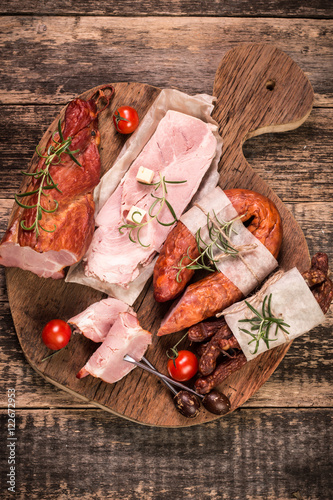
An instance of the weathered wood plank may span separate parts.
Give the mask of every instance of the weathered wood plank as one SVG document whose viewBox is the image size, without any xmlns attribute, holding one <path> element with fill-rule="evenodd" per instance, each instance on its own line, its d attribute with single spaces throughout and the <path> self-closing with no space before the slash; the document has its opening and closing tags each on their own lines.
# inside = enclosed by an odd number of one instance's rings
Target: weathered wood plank
<svg viewBox="0 0 333 500">
<path fill-rule="evenodd" d="M 292 4 L 275 0 L 242 0 L 235 2 L 231 0 L 216 0 L 212 2 L 203 2 L 199 0 L 184 0 L 180 1 L 168 0 L 143 0 L 135 4 L 135 15 L 140 16 L 214 16 L 237 17 L 261 17 L 265 16 L 282 17 L 292 17 L 329 18 L 333 16 L 332 4 L 327 0 L 311 0 L 305 3 L 300 0 L 295 0 Z M 38 0 L 26 0 L 22 3 L 18 0 L 10 0 L 1 4 L 0 13 L 15 14 L 33 14 L 37 12 L 41 15 L 64 15 L 68 16 L 76 15 L 133 16 L 133 0 L 111 0 L 107 1 L 85 0 L 70 1 L 65 3 L 59 0 L 38 2 Z"/>
<path fill-rule="evenodd" d="M 333 183 L 329 182 L 332 175 L 331 157 L 333 138 L 333 110 L 324 108 L 315 108 L 305 123 L 298 129 L 287 132 L 258 136 L 245 142 L 243 150 L 246 158 L 257 173 L 268 182 L 273 189 L 284 201 L 301 200 L 314 202 L 318 200 L 330 202 L 333 197 Z M 5 105 L 1 107 L 0 122 L 0 162 L 1 166 L 0 189 L 0 198 L 13 198 L 14 193 L 18 190 L 22 180 L 19 172 L 27 167 L 37 144 L 48 126 L 59 112 L 62 106 L 21 106 Z"/>
<path fill-rule="evenodd" d="M 192 429 L 164 429 L 141 427 L 98 410 L 78 411 L 17 411 L 16 482 L 16 499 L 36 499 L 45 498 L 58 500 L 67 498 L 85 500 L 105 498 L 120 500 L 166 500 L 172 498 L 187 500 L 241 500 L 294 499 L 294 493 L 299 492 L 299 498 L 315 500 L 328 500 L 333 487 L 331 469 L 330 448 L 332 440 L 332 410 L 259 410 L 242 409 L 227 418 Z M 7 450 L 1 454 L 1 469 L 5 474 L 8 469 Z M 1 428 L 6 429 L 8 415 L 1 411 Z M 2 490 L 2 498 L 13 498 Z"/>
<path fill-rule="evenodd" d="M 265 42 L 274 44 L 292 57 L 308 76 L 315 90 L 316 105 L 332 107 L 333 101 L 331 82 L 332 33 L 332 20 L 253 19 L 231 18 L 205 18 L 117 17 L 57 17 L 49 16 L 19 17 L 3 16 L 1 20 L 0 48 L 2 55 L 2 77 L 0 90 L 2 103 L 64 103 L 89 88 L 111 81 L 137 81 L 160 87 L 175 87 L 189 93 L 211 92 L 216 69 L 225 53 L 239 43 L 254 42 Z"/>
</svg>

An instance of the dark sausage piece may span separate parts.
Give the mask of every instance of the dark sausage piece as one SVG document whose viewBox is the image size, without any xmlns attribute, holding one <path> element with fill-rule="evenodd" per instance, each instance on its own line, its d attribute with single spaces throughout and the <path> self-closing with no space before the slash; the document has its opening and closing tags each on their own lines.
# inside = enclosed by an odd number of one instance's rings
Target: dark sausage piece
<svg viewBox="0 0 333 500">
<path fill-rule="evenodd" d="M 211 390 L 228 377 L 234 372 L 240 369 L 247 361 L 245 356 L 242 351 L 238 351 L 234 358 L 228 358 L 225 362 L 221 363 L 210 375 L 197 379 L 195 383 L 195 390 L 200 394 L 208 394 Z"/>
<path fill-rule="evenodd" d="M 222 272 L 214 272 L 203 279 L 189 286 L 178 302 L 163 321 L 158 332 L 159 336 L 179 331 L 211 317 L 236 302 L 244 298 L 242 293 Z M 282 224 L 280 216 L 273 202 L 264 196 L 252 191 L 240 189 L 225 190 L 225 192 L 239 215 L 244 215 L 243 222 L 248 222 L 248 228 L 252 233 L 276 258 L 282 242 Z M 160 275 L 166 272 L 161 270 L 157 261 L 155 267 Z M 178 292 L 183 286 L 184 282 L 174 285 Z M 185 254 L 188 247 L 183 246 L 183 254 Z M 176 266 L 179 260 L 172 264 Z"/>
</svg>

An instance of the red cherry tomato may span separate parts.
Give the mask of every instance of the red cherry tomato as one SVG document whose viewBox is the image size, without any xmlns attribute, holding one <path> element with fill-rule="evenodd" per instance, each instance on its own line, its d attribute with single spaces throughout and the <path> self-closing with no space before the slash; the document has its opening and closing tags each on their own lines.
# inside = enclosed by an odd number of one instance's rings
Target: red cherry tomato
<svg viewBox="0 0 333 500">
<path fill-rule="evenodd" d="M 167 364 L 167 368 L 170 376 L 175 380 L 181 382 L 190 380 L 198 371 L 198 361 L 194 353 L 190 351 L 186 350 L 180 350 L 176 359 L 169 359 Z"/>
<path fill-rule="evenodd" d="M 133 108 L 129 106 L 122 106 L 115 111 L 113 115 L 113 121 L 117 131 L 123 134 L 129 134 L 133 132 L 137 127 L 139 123 L 139 119 L 137 111 Z"/>
<path fill-rule="evenodd" d="M 61 349 L 67 345 L 70 339 L 71 335 L 71 329 L 69 325 L 64 320 L 55 319 L 46 324 L 42 332 L 42 339 L 44 343 L 49 349 L 53 350 L 57 350 Z"/>
</svg>

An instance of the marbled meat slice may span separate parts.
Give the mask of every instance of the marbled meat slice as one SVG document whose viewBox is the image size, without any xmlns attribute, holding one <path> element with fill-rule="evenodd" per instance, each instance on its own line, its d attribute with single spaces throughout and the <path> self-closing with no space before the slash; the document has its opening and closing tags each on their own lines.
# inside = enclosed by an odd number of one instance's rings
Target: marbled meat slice
<svg viewBox="0 0 333 500">
<path fill-rule="evenodd" d="M 85 267 L 85 274 L 109 283 L 115 283 L 125 287 L 138 276 L 141 267 L 148 264 L 159 250 L 172 226 L 163 226 L 155 219 L 141 229 L 140 236 L 141 241 L 147 248 L 129 240 L 128 229 L 118 230 L 126 222 L 126 217 L 133 205 L 148 212 L 154 200 L 151 195 L 161 196 L 162 189 L 155 190 L 155 186 L 141 184 L 137 182 L 136 175 L 140 165 L 155 172 L 153 183 L 158 182 L 161 176 L 170 181 L 187 181 L 182 184 L 167 184 L 167 200 L 173 208 L 178 219 L 196 192 L 216 153 L 216 139 L 213 134 L 210 125 L 194 117 L 169 110 L 159 124 L 155 132 L 122 180 L 120 184 L 101 210 L 96 219 L 97 228 L 87 254 L 87 261 Z M 174 220 L 165 204 L 158 218 L 162 222 L 167 223 Z"/>
<path fill-rule="evenodd" d="M 151 341 L 151 333 L 141 328 L 141 327 L 134 312 L 124 312 L 119 314 L 118 318 L 111 328 L 104 341 L 91 357 L 82 369 L 77 373 L 77 378 L 82 378 L 90 374 L 95 377 L 99 378 L 108 383 L 114 383 L 120 380 L 136 366 L 123 360 L 124 357 L 127 353 L 137 361 L 141 359 Z"/>
<path fill-rule="evenodd" d="M 92 304 L 82 312 L 68 320 L 68 323 L 74 326 L 74 330 L 79 332 L 88 338 L 95 342 L 103 342 L 111 328 L 117 319 L 120 313 L 130 310 L 129 306 L 120 300 L 110 297 L 109 297 L 98 302 Z"/>
</svg>

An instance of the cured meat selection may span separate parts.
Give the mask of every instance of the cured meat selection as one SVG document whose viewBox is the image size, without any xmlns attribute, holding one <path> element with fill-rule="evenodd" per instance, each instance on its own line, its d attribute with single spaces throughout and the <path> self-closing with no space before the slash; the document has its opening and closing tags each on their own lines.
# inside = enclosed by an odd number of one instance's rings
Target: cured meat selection
<svg viewBox="0 0 333 500">
<path fill-rule="evenodd" d="M 210 274 L 205 278 L 189 286 L 183 295 L 173 307 L 161 323 L 158 335 L 170 334 L 191 326 L 210 317 L 243 298 L 243 294 L 235 284 L 221 272 L 215 272 Z M 232 189 L 224 192 L 232 203 L 238 214 L 244 216 L 242 220 L 245 226 L 248 222 L 247 228 L 268 250 L 276 259 L 282 242 L 282 224 L 280 216 L 273 202 L 266 197 L 256 192 L 240 189 Z M 160 262 L 156 267 L 156 275 L 155 282 L 159 287 L 159 293 L 165 298 L 168 294 L 168 285 L 170 281 L 176 281 L 177 267 L 179 260 L 180 252 L 176 253 L 177 262 L 168 251 L 168 247 L 172 245 L 172 238 L 176 239 L 178 230 L 186 233 L 186 245 L 190 238 L 187 231 L 181 226 L 176 226 L 170 234 L 161 253 Z M 178 293 L 182 286 L 182 282 L 178 285 L 169 286 L 172 291 Z M 190 250 L 194 252 L 195 239 L 193 235 Z M 185 256 L 187 249 L 185 245 L 181 247 Z M 188 280 L 188 275 L 183 277 Z"/>
<path fill-rule="evenodd" d="M 96 219 L 97 228 L 87 254 L 85 274 L 109 283 L 115 283 L 125 287 L 138 276 L 141 268 L 151 262 L 155 253 L 159 251 L 171 227 L 163 225 L 172 222 L 173 217 L 165 203 L 163 207 L 157 219 L 153 219 L 140 230 L 141 245 L 130 240 L 128 229 L 120 229 L 133 206 L 148 213 L 154 201 L 153 195 L 158 197 L 163 196 L 162 185 L 156 191 L 156 186 L 140 184 L 135 178 L 140 167 L 148 168 L 154 172 L 153 183 L 163 180 L 175 182 L 186 181 L 181 184 L 167 184 L 167 201 L 172 207 L 177 218 L 181 215 L 197 190 L 216 153 L 216 139 L 212 132 L 210 125 L 194 117 L 174 111 L 168 111 L 159 123 L 156 131 L 133 163 L 116 190 L 105 204 Z M 155 213 L 160 209 L 157 203 Z M 135 232 L 132 236 L 136 238 Z"/>
<path fill-rule="evenodd" d="M 190 328 L 188 333 L 188 337 L 191 342 L 200 342 L 209 340 L 203 344 L 199 344 L 202 348 L 200 355 L 199 368 L 201 375 L 195 382 L 195 389 L 201 394 L 207 394 L 216 386 L 224 381 L 227 377 L 247 363 L 247 358 L 240 349 L 240 347 L 235 337 L 223 318 L 219 318 L 208 322 L 202 322 Z M 301 275 L 310 289 L 324 315 L 326 314 L 330 306 L 333 299 L 333 284 L 329 277 L 328 256 L 323 253 L 318 253 L 313 256 L 310 269 Z M 229 356 L 220 357 L 225 350 L 231 348 Z M 302 303 L 302 297 L 298 298 Z"/>
<path fill-rule="evenodd" d="M 90 374 L 95 377 L 100 378 L 108 383 L 114 383 L 118 381 L 130 372 L 136 366 L 123 360 L 124 357 L 127 353 L 137 361 L 141 359 L 151 341 L 151 333 L 141 328 L 141 327 L 134 312 L 124 312 L 119 314 L 117 319 L 110 330 L 103 342 L 90 358 L 83 368 L 77 373 L 77 378 L 82 378 Z"/>
<path fill-rule="evenodd" d="M 94 303 L 82 312 L 68 320 L 69 324 L 73 325 L 75 331 L 76 331 L 95 342 L 103 342 L 115 321 L 117 320 L 119 313 L 130 310 L 129 306 L 123 302 L 114 298 L 110 297 Z"/>
<path fill-rule="evenodd" d="M 44 192 L 18 198 L 23 205 L 33 207 L 28 209 L 17 205 L 11 218 L 10 224 L 0 244 L 0 264 L 10 267 L 17 267 L 31 271 L 41 277 L 63 278 L 64 274 L 63 269 L 79 261 L 87 250 L 94 232 L 94 204 L 92 192 L 99 181 L 101 168 L 98 147 L 100 143 L 100 135 L 98 129 L 98 112 L 96 103 L 101 96 L 106 97 L 101 90 L 97 101 L 93 98 L 87 101 L 76 99 L 69 103 L 62 126 L 62 139 L 57 131 L 50 139 L 34 171 L 35 175 L 40 171 L 47 170 L 47 155 L 51 154 L 61 143 L 71 138 L 69 149 L 73 154 L 64 152 L 52 159 L 48 166 L 49 177 L 27 176 L 28 181 L 22 193 L 30 193 L 42 187 Z M 29 230 L 23 229 L 33 226 L 38 218 L 39 235 L 35 228 Z M 54 185 L 58 187 L 50 189 Z"/>
</svg>

